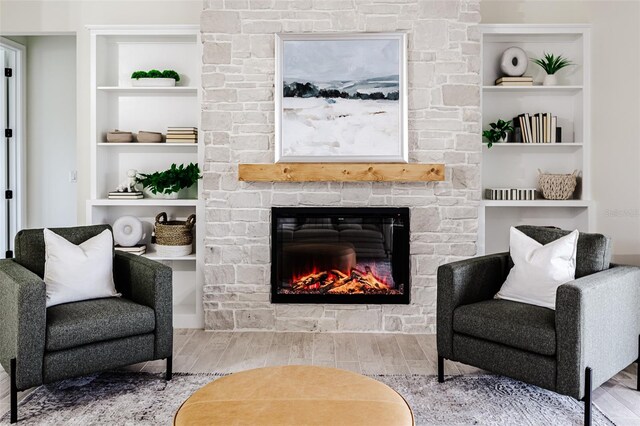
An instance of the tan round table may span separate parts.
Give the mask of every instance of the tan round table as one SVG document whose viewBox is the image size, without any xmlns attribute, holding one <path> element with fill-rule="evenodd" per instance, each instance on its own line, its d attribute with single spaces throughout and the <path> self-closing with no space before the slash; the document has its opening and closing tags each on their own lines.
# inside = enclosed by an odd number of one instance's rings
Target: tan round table
<svg viewBox="0 0 640 426">
<path fill-rule="evenodd" d="M 182 404 L 174 418 L 174 425 L 351 425 L 378 425 L 409 426 L 414 424 L 412 411 L 403 397 L 386 385 L 375 380 L 352 372 L 333 368 L 310 366 L 284 366 L 254 369 L 226 376 L 209 383 L 197 391 Z"/>
</svg>

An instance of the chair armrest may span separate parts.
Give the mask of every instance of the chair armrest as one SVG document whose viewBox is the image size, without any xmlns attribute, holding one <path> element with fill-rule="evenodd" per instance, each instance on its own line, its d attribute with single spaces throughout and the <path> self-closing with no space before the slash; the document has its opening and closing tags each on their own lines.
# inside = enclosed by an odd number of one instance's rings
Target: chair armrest
<svg viewBox="0 0 640 426">
<path fill-rule="evenodd" d="M 638 341 L 640 333 L 640 268 L 632 266 L 615 266 L 607 270 L 580 278 L 560 286 L 557 291 L 556 306 L 557 362 L 557 391 L 581 399 L 584 395 L 585 367 L 591 367 L 593 371 L 593 388 L 596 388 L 633 362 L 638 358 Z"/>
<path fill-rule="evenodd" d="M 42 384 L 42 370 L 45 344 L 46 324 L 46 290 L 45 285 L 41 278 L 13 260 L 0 260 L 0 362 L 8 372 L 11 358 L 17 358 L 17 387 L 22 390 Z"/>
<path fill-rule="evenodd" d="M 138 255 L 116 251 L 114 262 L 114 281 L 117 289 L 125 298 L 154 309 L 156 325 L 155 330 L 155 354 L 156 360 L 172 356 L 173 329 L 172 272 L 170 267 Z"/>
<path fill-rule="evenodd" d="M 509 253 L 498 253 L 464 260 L 443 265 L 438 268 L 437 279 L 437 342 L 438 354 L 446 358 L 453 359 L 453 312 L 459 306 L 491 299 L 498 291 L 506 278 L 509 268 Z"/>
</svg>

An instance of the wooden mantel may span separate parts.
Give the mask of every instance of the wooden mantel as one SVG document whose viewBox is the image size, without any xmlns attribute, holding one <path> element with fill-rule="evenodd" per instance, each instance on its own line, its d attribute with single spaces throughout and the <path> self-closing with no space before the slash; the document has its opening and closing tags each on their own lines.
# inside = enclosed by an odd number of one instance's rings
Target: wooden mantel
<svg viewBox="0 0 640 426">
<path fill-rule="evenodd" d="M 393 163 L 273 163 L 271 164 L 239 164 L 238 180 L 243 181 L 266 182 L 311 182 L 315 181 L 352 182 L 374 181 L 383 182 L 406 182 L 443 181 L 445 174 L 444 164 Z"/>
</svg>

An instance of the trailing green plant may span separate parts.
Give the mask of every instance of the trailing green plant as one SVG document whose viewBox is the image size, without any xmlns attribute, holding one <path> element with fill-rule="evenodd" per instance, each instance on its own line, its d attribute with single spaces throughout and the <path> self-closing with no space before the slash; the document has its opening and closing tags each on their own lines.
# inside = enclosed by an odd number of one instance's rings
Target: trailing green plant
<svg viewBox="0 0 640 426">
<path fill-rule="evenodd" d="M 180 76 L 176 71 L 172 70 L 168 70 L 160 71 L 156 69 L 153 69 L 148 71 L 136 71 L 132 73 L 131 77 L 132 79 L 149 78 L 173 78 L 176 82 L 180 82 Z"/>
<path fill-rule="evenodd" d="M 482 136 L 487 140 L 487 144 L 488 148 L 491 148 L 493 144 L 507 138 L 507 132 L 511 132 L 514 130 L 509 121 L 498 119 L 497 122 L 491 123 L 489 124 L 490 128 L 482 132 Z"/>
<path fill-rule="evenodd" d="M 532 61 L 541 67 L 548 75 L 552 75 L 561 69 L 569 66 L 574 65 L 571 61 L 561 55 L 556 56 L 545 52 L 544 54 L 544 58 L 540 58 L 532 59 Z"/>
<path fill-rule="evenodd" d="M 136 177 L 136 183 L 141 184 L 143 188 L 147 188 L 154 194 L 171 194 L 179 191 L 184 188 L 188 188 L 194 185 L 198 179 L 201 179 L 200 170 L 197 164 L 191 163 L 187 165 L 182 164 L 178 167 L 174 162 L 170 168 L 164 171 L 156 172 L 149 174 L 139 173 Z"/>
</svg>

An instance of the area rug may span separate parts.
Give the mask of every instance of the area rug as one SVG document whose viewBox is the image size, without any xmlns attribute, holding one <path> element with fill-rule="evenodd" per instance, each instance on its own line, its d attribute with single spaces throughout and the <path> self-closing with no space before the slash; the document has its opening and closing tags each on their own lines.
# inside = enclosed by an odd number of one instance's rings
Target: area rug
<svg viewBox="0 0 640 426">
<path fill-rule="evenodd" d="M 170 425 L 175 412 L 184 400 L 200 387 L 222 376 L 221 374 L 174 374 L 173 381 L 165 382 L 160 374 L 109 372 L 39 387 L 22 401 L 19 407 L 19 425 Z M 449 376 L 444 384 L 439 384 L 434 376 L 412 375 L 369 376 L 385 383 L 403 395 L 413 410 L 417 425 L 580 425 L 583 421 L 583 404 L 569 397 L 561 396 L 545 390 L 503 377 L 489 375 Z M 593 425 L 614 425 L 595 406 Z M 9 422 L 8 412 L 0 420 L 2 424 Z"/>
</svg>

